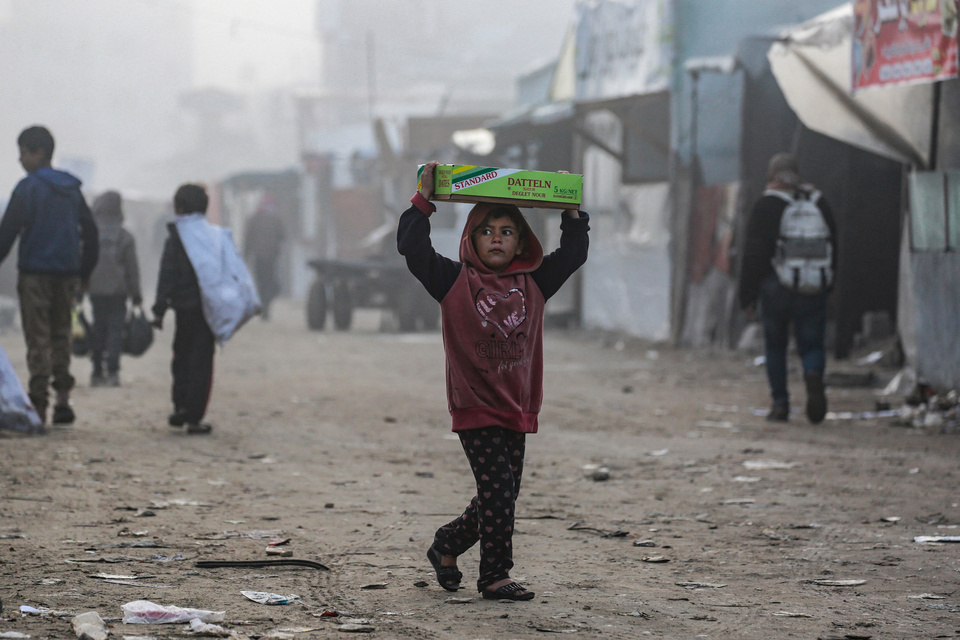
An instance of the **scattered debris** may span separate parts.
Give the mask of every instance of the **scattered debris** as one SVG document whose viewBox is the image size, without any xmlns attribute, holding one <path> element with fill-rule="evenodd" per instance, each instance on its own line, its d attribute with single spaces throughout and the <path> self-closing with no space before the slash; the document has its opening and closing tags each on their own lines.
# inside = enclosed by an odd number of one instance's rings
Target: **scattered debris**
<svg viewBox="0 0 960 640">
<path fill-rule="evenodd" d="M 567 530 L 580 531 L 588 531 L 598 533 L 604 538 L 625 537 L 629 535 L 629 531 L 620 530 L 610 531 L 588 526 L 580 522 L 576 522 L 568 527 Z"/>
<path fill-rule="evenodd" d="M 638 610 L 628 613 L 621 613 L 617 615 L 635 617 L 639 617 L 645 619 L 651 619 L 652 617 L 651 615 L 644 612 Z"/>
<path fill-rule="evenodd" d="M 925 599 L 938 600 L 945 599 L 945 596 L 927 593 L 922 593 L 924 594 L 906 596 L 910 599 Z"/>
<path fill-rule="evenodd" d="M 12 631 L 9 631 L 0 633 L 0 639 L 19 640 L 23 640 L 31 638 L 31 636 L 20 632 Z"/>
<path fill-rule="evenodd" d="M 152 578 L 156 576 L 130 575 L 100 573 L 99 573 L 91 576 L 92 577 L 105 580 L 132 580 Z"/>
<path fill-rule="evenodd" d="M 283 532 L 279 530 L 248 530 L 246 531 L 234 530 L 195 536 L 195 539 L 204 540 L 222 540 L 234 538 L 259 539 L 276 539 L 282 536 Z"/>
<path fill-rule="evenodd" d="M 182 561 L 186 558 L 181 554 L 176 554 L 175 556 L 169 557 L 162 554 L 155 554 L 150 557 L 150 559 L 159 562 L 163 562 Z"/>
<path fill-rule="evenodd" d="M 748 483 L 753 483 L 761 481 L 762 477 L 740 476 L 735 476 L 732 480 L 733 482 Z"/>
<path fill-rule="evenodd" d="M 640 547 L 655 547 L 658 545 L 651 539 L 638 539 L 633 542 L 633 546 Z"/>
<path fill-rule="evenodd" d="M 446 603 L 451 604 L 467 604 L 473 602 L 475 598 L 465 597 L 450 597 L 445 600 Z"/>
<path fill-rule="evenodd" d="M 800 612 L 779 611 L 772 614 L 773 616 L 778 617 L 801 618 L 813 618 L 812 615 Z"/>
<path fill-rule="evenodd" d="M 233 635 L 230 631 L 219 625 L 207 623 L 195 618 L 191 620 L 188 625 L 188 629 L 192 634 L 197 635 L 216 637 L 229 637 Z"/>
<path fill-rule="evenodd" d="M 363 585 L 361 585 L 360 589 L 365 590 L 372 590 L 385 589 L 388 587 L 388 583 L 384 582 L 377 582 L 375 583 L 370 583 Z"/>
<path fill-rule="evenodd" d="M 700 582 L 677 582 L 676 585 L 688 589 L 708 588 L 717 589 L 726 587 L 728 585 L 720 583 L 720 584 Z"/>
<path fill-rule="evenodd" d="M 791 463 L 774 460 L 749 460 L 742 463 L 745 468 L 753 470 L 763 470 L 790 469 L 796 467 L 796 463 Z"/>
<path fill-rule="evenodd" d="M 108 634 L 108 630 L 105 622 L 96 611 L 89 611 L 78 615 L 72 619 L 71 624 L 76 635 L 79 640 L 106 640 Z"/>
<path fill-rule="evenodd" d="M 287 566 L 305 566 L 322 570 L 329 570 L 329 568 L 322 564 L 317 562 L 307 560 L 290 558 L 277 558 L 279 559 L 257 560 L 248 560 L 198 561 L 194 564 L 198 568 L 246 567 Z"/>
<path fill-rule="evenodd" d="M 880 518 L 880 521 L 890 523 L 896 523 L 900 521 L 902 517 L 896 516 L 886 516 L 888 517 L 884 517 Z"/>
<path fill-rule="evenodd" d="M 842 579 L 838 580 L 834 579 L 811 579 L 802 581 L 805 582 L 822 586 L 844 587 L 859 586 L 865 584 L 867 580 L 855 579 Z"/>
<path fill-rule="evenodd" d="M 670 560 L 664 556 L 656 555 L 654 556 L 642 556 L 641 561 L 649 563 L 666 563 Z"/>
<path fill-rule="evenodd" d="M 293 557 L 293 551 L 288 549 L 282 549 L 275 547 L 268 546 L 265 550 L 266 555 L 272 556 L 287 557 Z"/>
<path fill-rule="evenodd" d="M 595 481 L 607 481 L 610 477 L 610 472 L 607 467 L 595 464 L 583 465 L 582 469 L 587 477 Z"/>
<path fill-rule="evenodd" d="M 960 536 L 915 536 L 913 540 L 917 543 L 956 543 L 960 542 Z"/>
<path fill-rule="evenodd" d="M 337 629 L 340 632 L 365 633 L 373 632 L 375 628 L 369 624 L 356 622 L 346 622 L 346 623 L 339 625 Z"/>
<path fill-rule="evenodd" d="M 285 605 L 290 604 L 300 599 L 300 596 L 295 594 L 285 595 L 265 592 L 251 591 L 243 591 L 239 592 L 250 600 L 266 605 Z"/>
<path fill-rule="evenodd" d="M 725 500 L 720 504 L 727 505 L 742 505 L 755 504 L 757 500 L 750 498 L 745 498 L 743 499 L 729 499 Z"/>
<path fill-rule="evenodd" d="M 66 610 L 55 610 L 47 608 L 38 608 L 27 605 L 22 605 L 18 608 L 21 614 L 27 616 L 56 617 L 61 618 L 68 617 L 73 618 L 76 613 Z"/>
<path fill-rule="evenodd" d="M 223 622 L 225 615 L 225 611 L 218 612 L 191 608 L 183 608 L 175 606 L 165 606 L 144 600 L 137 600 L 122 605 L 124 624 L 158 624 L 187 622 L 195 618 L 205 622 Z"/>
<path fill-rule="evenodd" d="M 734 425 L 731 421 L 727 421 L 701 420 L 696 423 L 696 427 L 701 428 L 731 429 L 734 429 Z"/>
</svg>

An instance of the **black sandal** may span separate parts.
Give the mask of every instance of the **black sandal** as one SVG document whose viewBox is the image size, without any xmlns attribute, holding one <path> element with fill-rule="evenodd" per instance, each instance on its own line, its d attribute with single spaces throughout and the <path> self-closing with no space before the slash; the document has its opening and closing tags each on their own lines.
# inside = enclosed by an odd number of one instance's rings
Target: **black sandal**
<svg viewBox="0 0 960 640">
<path fill-rule="evenodd" d="M 518 583 L 512 582 L 502 586 L 497 589 L 492 591 L 486 588 L 482 590 L 482 598 L 486 599 L 497 600 L 526 601 L 535 598 L 535 593 L 526 589 Z"/>
<path fill-rule="evenodd" d="M 455 591 L 459 590 L 462 577 L 462 573 L 455 567 L 442 566 L 441 561 L 442 556 L 438 550 L 432 545 L 427 552 L 427 557 L 435 571 L 438 582 L 441 587 L 449 591 Z"/>
</svg>

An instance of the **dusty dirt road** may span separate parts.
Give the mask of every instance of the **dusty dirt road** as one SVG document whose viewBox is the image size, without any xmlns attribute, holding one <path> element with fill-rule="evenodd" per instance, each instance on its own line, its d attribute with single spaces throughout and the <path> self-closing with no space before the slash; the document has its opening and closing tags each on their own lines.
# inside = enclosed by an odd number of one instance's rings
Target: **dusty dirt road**
<svg viewBox="0 0 960 640">
<path fill-rule="evenodd" d="M 586 333 L 550 333 L 546 340 L 546 393 L 540 433 L 528 439 L 526 472 L 518 509 L 515 575 L 539 594 L 531 603 L 482 601 L 475 592 L 476 550 L 460 560 L 467 588 L 454 595 L 438 588 L 424 556 L 436 527 L 456 514 L 472 494 L 468 468 L 446 415 L 440 335 L 379 333 L 376 314 L 360 317 L 352 333 L 307 332 L 301 308 L 278 305 L 273 321 L 248 324 L 217 357 L 215 386 L 208 418 L 216 425 L 212 436 L 188 436 L 167 426 L 170 328 L 142 359 L 125 358 L 121 389 L 88 389 L 89 363 L 75 362 L 77 424 L 41 437 L 0 437 L 0 630 L 42 638 L 71 638 L 70 615 L 94 609 L 110 623 L 111 636 L 181 637 L 186 626 L 121 624 L 122 604 L 137 600 L 226 612 L 223 626 L 241 637 L 337 638 L 347 620 L 362 619 L 374 637 L 419 639 L 540 638 L 551 631 L 586 638 L 931 638 L 960 636 L 960 545 L 916 543 L 914 536 L 959 534 L 958 436 L 896 426 L 888 419 L 830 421 L 813 428 L 797 415 L 788 425 L 770 425 L 750 411 L 768 404 L 762 373 L 744 354 L 683 351 L 632 342 L 618 350 L 610 339 Z M 288 538 L 293 557 L 324 563 L 330 571 L 304 567 L 196 568 L 197 560 L 265 560 L 269 541 Z M 875 400 L 869 389 L 832 389 L 832 410 L 872 410 Z M 242 590 L 300 596 L 293 604 L 269 606 L 244 598 Z M 22 337 L 17 332 L 0 338 L 19 372 L 24 372 Z M 589 464 L 606 467 L 609 479 L 592 479 Z M 53 613 L 20 615 L 23 604 Z"/>
</svg>

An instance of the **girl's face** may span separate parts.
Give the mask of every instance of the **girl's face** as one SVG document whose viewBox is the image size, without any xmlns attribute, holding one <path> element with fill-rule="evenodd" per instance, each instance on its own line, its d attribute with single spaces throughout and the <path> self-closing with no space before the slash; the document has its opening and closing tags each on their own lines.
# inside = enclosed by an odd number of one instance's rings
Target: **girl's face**
<svg viewBox="0 0 960 640">
<path fill-rule="evenodd" d="M 487 218 L 483 223 L 474 230 L 473 235 L 474 247 L 479 258 L 484 265 L 496 273 L 500 273 L 509 266 L 513 259 L 524 250 L 520 238 L 520 231 L 509 216 Z"/>
</svg>

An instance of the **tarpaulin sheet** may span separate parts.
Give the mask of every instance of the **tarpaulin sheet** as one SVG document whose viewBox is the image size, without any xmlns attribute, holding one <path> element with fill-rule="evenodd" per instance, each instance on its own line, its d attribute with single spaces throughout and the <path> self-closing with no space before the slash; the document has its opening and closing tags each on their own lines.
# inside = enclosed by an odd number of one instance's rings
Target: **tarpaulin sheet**
<svg viewBox="0 0 960 640">
<path fill-rule="evenodd" d="M 775 77 L 790 106 L 805 125 L 813 130 L 857 147 L 903 163 L 923 167 L 928 166 L 932 116 L 932 85 L 908 85 L 888 86 L 878 90 L 851 92 L 851 35 L 853 27 L 853 11 L 851 2 L 845 4 L 808 22 L 784 31 L 768 52 L 768 59 Z"/>
</svg>

